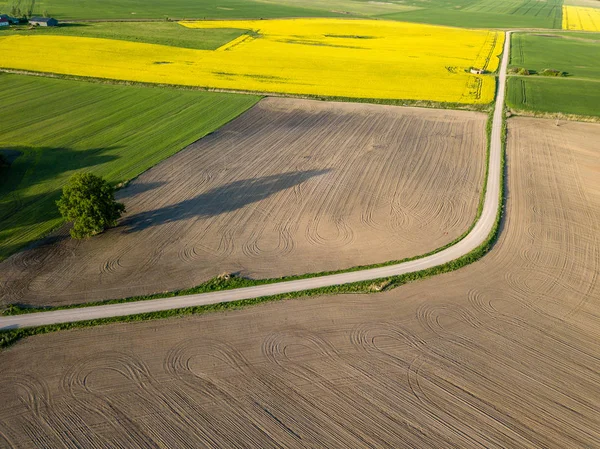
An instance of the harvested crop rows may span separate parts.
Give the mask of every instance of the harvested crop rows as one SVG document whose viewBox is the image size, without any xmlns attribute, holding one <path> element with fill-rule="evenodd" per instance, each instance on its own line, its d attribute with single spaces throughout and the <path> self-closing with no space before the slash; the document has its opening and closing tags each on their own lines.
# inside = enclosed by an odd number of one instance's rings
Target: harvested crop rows
<svg viewBox="0 0 600 449">
<path fill-rule="evenodd" d="M 55 305 L 152 293 L 193 286 L 222 273 L 238 273 L 261 278 L 333 270 L 420 255 L 444 245 L 464 233 L 475 219 L 485 168 L 485 114 L 269 98 L 221 129 L 145 173 L 119 193 L 128 210 L 119 227 L 86 241 L 71 241 L 63 231 L 40 247 L 15 255 L 0 265 L 3 302 Z"/>
<path fill-rule="evenodd" d="M 500 240 L 488 256 L 467 268 L 377 295 L 355 295 L 280 302 L 221 314 L 96 328 L 33 337 L 0 354 L 0 439 L 5 445 L 59 447 L 68 442 L 89 447 L 124 445 L 131 447 L 463 447 L 597 447 L 600 443 L 600 351 L 598 339 L 600 183 L 597 142 L 600 138 L 600 125 L 571 123 L 556 127 L 552 121 L 522 118 L 509 120 L 507 213 Z"/>
</svg>

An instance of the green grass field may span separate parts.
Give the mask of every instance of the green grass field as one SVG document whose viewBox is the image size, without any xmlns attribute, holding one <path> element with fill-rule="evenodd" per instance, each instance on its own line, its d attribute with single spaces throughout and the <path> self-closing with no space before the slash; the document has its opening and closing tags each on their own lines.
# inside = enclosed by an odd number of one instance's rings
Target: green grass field
<svg viewBox="0 0 600 449">
<path fill-rule="evenodd" d="M 531 112 L 572 114 L 576 115 L 600 117 L 600 81 L 572 81 L 565 79 L 560 79 L 537 77 L 511 77 L 508 81 L 507 103 L 510 108 L 517 110 L 523 110 Z"/>
<path fill-rule="evenodd" d="M 600 34 L 589 34 L 585 37 L 574 36 L 570 33 L 548 34 L 543 35 L 518 33 L 513 35 L 511 43 L 511 50 L 510 67 L 522 67 L 539 72 L 546 68 L 554 69 L 567 72 L 568 77 L 596 79 L 600 79 Z"/>
<path fill-rule="evenodd" d="M 329 12 L 325 9 L 314 9 L 307 7 L 261 2 L 249 0 L 101 0 L 45 0 L 36 2 L 34 14 L 42 14 L 45 10 L 51 15 L 59 19 L 130 19 L 153 18 L 257 18 L 298 17 L 340 15 Z M 0 11 L 8 13 L 13 0 L 0 0 Z M 300 0 L 298 4 L 303 5 Z"/>
<path fill-rule="evenodd" d="M 333 16 L 348 17 L 377 17 L 385 19 L 464 27 L 487 28 L 561 28 L 562 14 L 562 0 L 404 0 L 400 1 L 344 0 L 172 0 L 102 0 L 43 0 L 36 3 L 35 13 L 40 14 L 44 11 L 59 19 L 109 19 L 174 18 L 204 18 L 208 19 L 227 18 L 264 18 Z M 12 0 L 0 0 L 0 11 L 8 11 Z"/>
<path fill-rule="evenodd" d="M 546 68 L 559 70 L 567 73 L 567 77 L 551 78 L 534 75 L 523 77 L 510 77 L 508 85 L 507 104 L 513 109 L 534 112 L 574 114 L 584 116 L 600 116 L 600 60 L 599 56 L 600 34 L 586 33 L 527 34 L 513 34 L 510 66 L 525 68 L 537 74 Z"/>
<path fill-rule="evenodd" d="M 55 204 L 68 177 L 77 170 L 89 171 L 104 177 L 114 184 L 129 180 L 198 139 L 220 127 L 256 103 L 260 97 L 253 96 L 133 86 L 121 86 L 27 76 L 0 74 L 0 94 L 3 99 L 3 112 L 0 122 L 0 152 L 14 160 L 9 168 L 0 168 L 0 260 L 47 233 L 62 222 Z"/>
<path fill-rule="evenodd" d="M 28 26 L 23 26 L 0 29 L 0 37 L 8 34 L 31 35 L 53 35 L 76 36 L 122 40 L 205 50 L 213 50 L 243 34 L 246 31 L 233 29 L 199 29 L 187 28 L 175 22 L 100 22 L 96 23 L 75 23 L 63 24 L 58 27 L 50 28 L 39 27 L 32 29 Z"/>
<path fill-rule="evenodd" d="M 500 0 L 408 0 L 402 4 L 421 7 L 422 9 L 380 16 L 390 19 L 414 22 L 464 27 L 485 28 L 517 28 L 521 27 L 534 28 L 553 28 L 560 29 L 562 25 L 562 0 Z"/>
</svg>

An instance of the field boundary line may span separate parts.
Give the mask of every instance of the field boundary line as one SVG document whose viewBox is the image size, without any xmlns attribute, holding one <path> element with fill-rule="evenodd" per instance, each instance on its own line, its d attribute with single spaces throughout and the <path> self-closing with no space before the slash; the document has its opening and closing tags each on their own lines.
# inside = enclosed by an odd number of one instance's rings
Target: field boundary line
<svg viewBox="0 0 600 449">
<path fill-rule="evenodd" d="M 114 321 L 138 320 L 164 316 L 171 316 L 200 307 L 218 310 L 246 303 L 255 303 L 267 299 L 277 299 L 289 295 L 324 294 L 337 291 L 340 286 L 357 287 L 380 282 L 383 288 L 390 285 L 399 285 L 408 281 L 456 269 L 473 262 L 487 253 L 497 236 L 502 210 L 504 163 L 504 137 L 506 132 L 504 110 L 506 86 L 506 76 L 510 47 L 510 31 L 505 34 L 504 50 L 499 71 L 496 102 L 494 108 L 491 130 L 485 197 L 480 218 L 467 236 L 456 244 L 430 256 L 399 264 L 364 270 L 310 278 L 207 293 L 98 306 L 85 307 L 0 317 L 0 330 L 7 331 L 0 340 L 0 347 L 10 344 L 13 339 L 32 334 L 67 328 L 98 324 Z M 27 331 L 19 333 L 19 328 Z"/>
</svg>

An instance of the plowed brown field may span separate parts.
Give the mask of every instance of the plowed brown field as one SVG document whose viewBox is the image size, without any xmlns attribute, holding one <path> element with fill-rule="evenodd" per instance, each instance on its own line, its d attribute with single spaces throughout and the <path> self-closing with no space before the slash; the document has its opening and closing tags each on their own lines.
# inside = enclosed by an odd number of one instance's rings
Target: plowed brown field
<svg viewBox="0 0 600 449">
<path fill-rule="evenodd" d="M 419 255 L 445 245 L 466 231 L 475 218 L 485 169 L 485 114 L 270 98 L 215 133 L 203 139 L 139 177 L 120 194 L 129 212 L 118 227 L 86 241 L 69 240 L 65 229 L 45 244 L 17 255 L 0 264 L 0 298 L 4 303 L 61 304 L 122 297 L 190 287 L 227 271 L 261 278 L 340 269 Z"/>
<path fill-rule="evenodd" d="M 463 447 L 600 447 L 600 284 L 598 280 L 600 260 L 600 125 L 568 123 L 556 128 L 552 121 L 523 118 L 509 121 L 507 218 L 498 243 L 487 257 L 464 269 L 376 295 L 355 295 L 280 302 L 221 314 L 70 331 L 31 338 L 0 354 L 0 445 L 20 447 L 104 446 L 149 447 Z"/>
</svg>

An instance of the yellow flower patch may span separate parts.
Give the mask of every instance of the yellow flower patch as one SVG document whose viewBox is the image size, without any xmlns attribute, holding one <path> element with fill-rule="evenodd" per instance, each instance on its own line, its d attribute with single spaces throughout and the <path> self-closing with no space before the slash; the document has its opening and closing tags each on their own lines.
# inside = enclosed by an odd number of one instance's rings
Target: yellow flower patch
<svg viewBox="0 0 600 449">
<path fill-rule="evenodd" d="M 0 45 L 3 49 L 3 66 L 9 68 L 144 82 L 173 84 L 248 91 L 359 98 L 423 100 L 463 103 L 489 103 L 494 99 L 495 79 L 492 75 L 476 75 L 469 73 L 470 66 L 492 72 L 497 69 L 503 42 L 503 33 L 485 30 L 472 30 L 388 21 L 333 19 L 288 19 L 282 20 L 184 22 L 184 26 L 191 28 L 235 28 L 252 31 L 214 51 L 188 49 L 114 40 L 43 35 L 0 37 Z"/>
<path fill-rule="evenodd" d="M 563 6 L 563 16 L 562 27 L 564 30 L 595 31 L 600 31 L 600 9 L 582 7 L 568 6 Z"/>
</svg>

